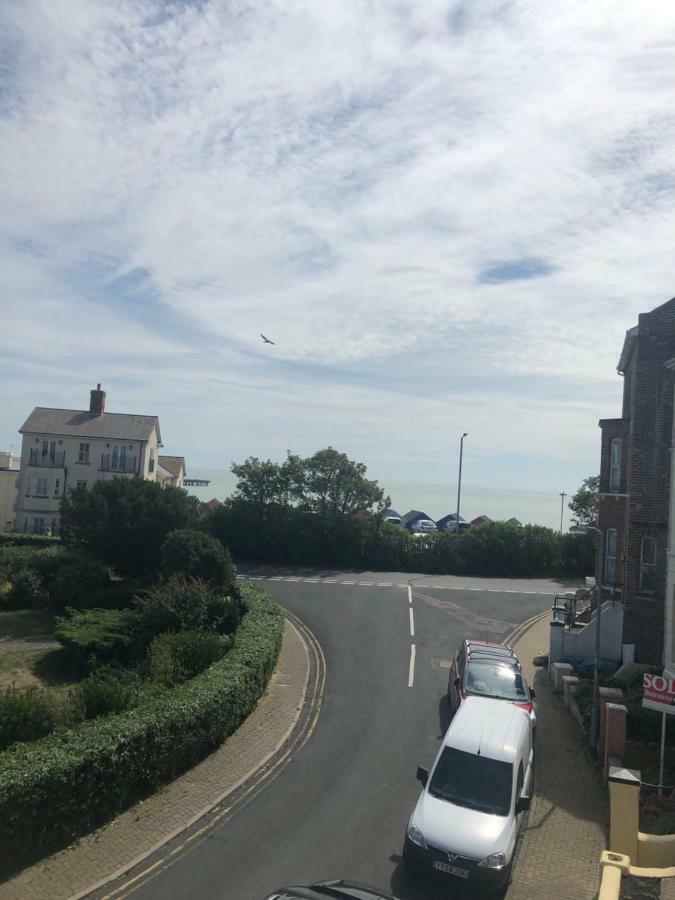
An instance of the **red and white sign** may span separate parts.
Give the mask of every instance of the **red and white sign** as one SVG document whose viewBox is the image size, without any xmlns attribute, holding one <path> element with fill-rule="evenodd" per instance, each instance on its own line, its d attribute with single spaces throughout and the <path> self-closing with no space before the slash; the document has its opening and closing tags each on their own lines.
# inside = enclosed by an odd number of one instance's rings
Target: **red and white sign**
<svg viewBox="0 0 675 900">
<path fill-rule="evenodd" d="M 666 713 L 675 714 L 675 680 L 661 676 L 652 674 L 644 674 L 643 679 L 643 693 L 642 706 Z"/>
</svg>

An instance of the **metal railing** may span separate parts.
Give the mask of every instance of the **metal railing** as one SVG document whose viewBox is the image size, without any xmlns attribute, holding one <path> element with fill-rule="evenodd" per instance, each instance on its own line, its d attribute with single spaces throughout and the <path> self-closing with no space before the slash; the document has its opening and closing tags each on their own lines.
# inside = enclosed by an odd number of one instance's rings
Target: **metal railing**
<svg viewBox="0 0 675 900">
<path fill-rule="evenodd" d="M 136 457 L 122 457 L 107 453 L 101 455 L 101 461 L 100 470 L 106 472 L 111 472 L 121 474 L 137 474 Z"/>
<path fill-rule="evenodd" d="M 56 451 L 53 453 L 44 453 L 38 448 L 31 448 L 29 458 L 29 466 L 56 468 L 63 468 L 65 459 L 65 451 Z"/>
</svg>

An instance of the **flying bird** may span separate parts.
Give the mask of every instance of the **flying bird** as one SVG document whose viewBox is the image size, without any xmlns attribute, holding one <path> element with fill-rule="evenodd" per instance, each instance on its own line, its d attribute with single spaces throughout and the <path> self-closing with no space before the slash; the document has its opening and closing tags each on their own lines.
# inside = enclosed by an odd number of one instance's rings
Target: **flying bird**
<svg viewBox="0 0 675 900">
<path fill-rule="evenodd" d="M 275 345 L 275 342 L 267 338 L 264 334 L 260 333 L 260 336 L 265 343 Z"/>
</svg>

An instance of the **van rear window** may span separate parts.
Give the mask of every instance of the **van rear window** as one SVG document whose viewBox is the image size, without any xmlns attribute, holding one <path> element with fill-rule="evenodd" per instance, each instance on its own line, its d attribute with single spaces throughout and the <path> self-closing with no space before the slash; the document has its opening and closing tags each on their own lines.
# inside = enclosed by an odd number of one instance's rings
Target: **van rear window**
<svg viewBox="0 0 675 900">
<path fill-rule="evenodd" d="M 448 747 L 445 747 L 434 771 L 429 787 L 429 794 L 457 805 L 488 813 L 503 816 L 508 815 L 511 804 L 513 769 L 512 764 Z"/>
</svg>

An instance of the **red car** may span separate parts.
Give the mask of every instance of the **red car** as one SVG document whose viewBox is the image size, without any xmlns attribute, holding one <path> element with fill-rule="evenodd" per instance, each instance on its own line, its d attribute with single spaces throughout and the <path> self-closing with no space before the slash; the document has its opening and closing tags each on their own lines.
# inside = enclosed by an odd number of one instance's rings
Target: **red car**
<svg viewBox="0 0 675 900">
<path fill-rule="evenodd" d="M 513 703 L 528 712 L 534 730 L 536 723 L 536 716 L 533 705 L 534 692 L 528 685 L 518 659 L 508 645 L 489 642 L 465 640 L 461 645 L 453 661 L 450 672 L 448 686 L 448 700 L 452 714 L 456 711 L 467 696 L 480 696 L 503 700 Z"/>
</svg>

